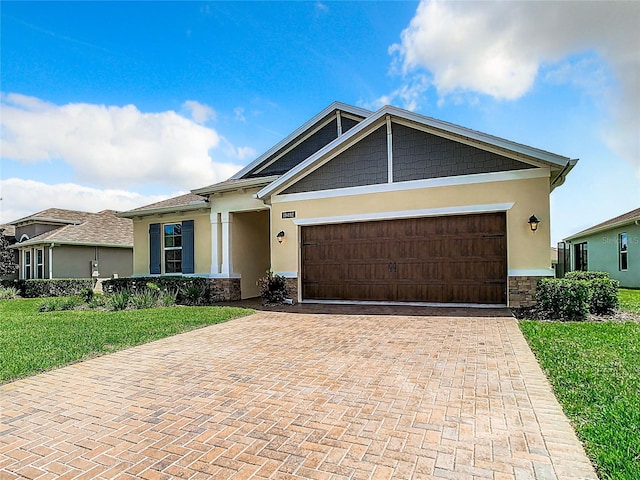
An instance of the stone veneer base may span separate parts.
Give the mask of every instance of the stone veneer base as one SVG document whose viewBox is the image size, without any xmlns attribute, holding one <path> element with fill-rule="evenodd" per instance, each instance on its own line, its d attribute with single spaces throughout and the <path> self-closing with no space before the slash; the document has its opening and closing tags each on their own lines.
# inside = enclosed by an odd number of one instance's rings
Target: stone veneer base
<svg viewBox="0 0 640 480">
<path fill-rule="evenodd" d="M 210 278 L 210 303 L 229 301 L 236 301 L 241 299 L 241 278 Z"/>
<path fill-rule="evenodd" d="M 552 277 L 532 276 L 510 276 L 508 279 L 508 291 L 509 307 L 517 308 L 524 307 L 529 307 L 535 305 L 535 293 L 538 280 L 542 278 L 550 278 Z"/>
</svg>

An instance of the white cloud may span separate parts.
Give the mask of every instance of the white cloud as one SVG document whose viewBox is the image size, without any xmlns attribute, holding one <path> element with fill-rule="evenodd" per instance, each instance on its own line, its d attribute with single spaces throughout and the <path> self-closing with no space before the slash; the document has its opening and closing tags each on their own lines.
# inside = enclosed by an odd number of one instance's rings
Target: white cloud
<svg viewBox="0 0 640 480">
<path fill-rule="evenodd" d="M 199 124 L 203 124 L 211 120 L 215 121 L 216 117 L 216 112 L 210 107 L 204 104 L 192 100 L 188 100 L 183 103 L 183 108 L 187 110 L 190 114 L 192 119 Z"/>
<path fill-rule="evenodd" d="M 170 197 L 179 195 L 187 192 L 177 191 L 167 195 L 144 195 L 123 190 L 111 189 L 97 189 L 71 183 L 51 184 L 16 178 L 0 180 L 0 190 L 2 199 L 0 203 L 0 223 L 13 221 L 49 208 L 57 208 L 95 212 L 107 209 L 122 211 L 157 202 Z"/>
<path fill-rule="evenodd" d="M 408 77 L 425 69 L 431 72 L 433 83 L 441 99 L 452 96 L 458 98 L 465 93 L 489 95 L 498 99 L 514 100 L 526 94 L 532 87 L 542 69 L 556 70 L 552 80 L 558 81 L 564 73 L 572 76 L 563 80 L 574 84 L 582 82 L 588 94 L 604 98 L 611 121 L 605 137 L 610 149 L 640 169 L 640 90 L 639 86 L 640 69 L 638 24 L 640 20 L 640 2 L 451 2 L 422 0 L 411 23 L 401 34 L 402 43 L 391 46 L 390 51 L 394 57 L 391 71 L 400 71 Z M 577 79 L 570 71 L 560 72 L 558 66 L 568 67 L 567 58 L 577 54 L 595 56 L 613 76 L 613 81 L 597 83 L 593 81 L 594 75 L 601 81 L 603 73 L 602 64 L 580 65 L 578 70 L 592 77 L 588 81 Z"/>
<path fill-rule="evenodd" d="M 242 107 L 235 107 L 234 110 L 235 119 L 240 122 L 245 123 L 246 121 L 245 113 L 245 109 Z"/>
<path fill-rule="evenodd" d="M 122 107 L 79 103 L 56 105 L 37 98 L 16 94 L 4 94 L 0 97 L 2 109 L 0 147 L 2 157 L 28 163 L 43 162 L 54 159 L 63 161 L 72 167 L 78 180 L 82 183 L 111 188 L 128 188 L 138 185 L 154 184 L 168 186 L 171 190 L 182 189 L 188 190 L 227 179 L 241 167 L 233 163 L 235 158 L 225 161 L 214 161 L 209 153 L 221 146 L 221 136 L 214 130 L 198 124 L 172 111 L 156 113 L 142 113 L 133 104 Z M 205 107 L 198 115 L 207 113 Z"/>
<path fill-rule="evenodd" d="M 376 110 L 387 105 L 398 105 L 403 108 L 410 111 L 414 111 L 418 109 L 424 97 L 424 93 L 429 89 L 430 82 L 427 76 L 423 74 L 416 74 L 411 77 L 404 85 L 387 95 L 383 95 L 372 102 L 359 102 L 359 106 L 372 110 Z"/>
</svg>

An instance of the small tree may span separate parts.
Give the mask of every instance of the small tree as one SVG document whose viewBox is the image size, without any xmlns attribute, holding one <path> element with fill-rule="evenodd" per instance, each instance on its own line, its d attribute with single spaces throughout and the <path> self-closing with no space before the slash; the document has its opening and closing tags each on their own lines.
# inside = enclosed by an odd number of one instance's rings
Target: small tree
<svg viewBox="0 0 640 480">
<path fill-rule="evenodd" d="M 14 252 L 8 248 L 10 245 L 7 238 L 4 234 L 5 229 L 0 227 L 0 277 L 10 276 L 14 274 L 16 269 L 16 264 L 14 261 Z"/>
</svg>

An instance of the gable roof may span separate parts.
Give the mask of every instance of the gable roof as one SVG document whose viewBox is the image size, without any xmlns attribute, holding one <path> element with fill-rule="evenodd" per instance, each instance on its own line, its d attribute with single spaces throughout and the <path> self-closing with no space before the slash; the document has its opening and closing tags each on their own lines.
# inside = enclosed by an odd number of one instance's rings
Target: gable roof
<svg viewBox="0 0 640 480">
<path fill-rule="evenodd" d="M 244 177 L 257 169 L 262 164 L 267 163 L 271 157 L 293 143 L 307 132 L 311 130 L 330 115 L 337 110 L 343 112 L 350 114 L 362 119 L 369 117 L 372 113 L 371 111 L 339 102 L 334 102 L 328 106 L 298 128 L 271 148 L 265 152 L 248 165 L 231 177 L 231 179 L 239 179 Z"/>
<path fill-rule="evenodd" d="M 204 196 L 192 193 L 169 198 L 164 200 L 123 212 L 120 212 L 116 215 L 121 218 L 132 218 L 137 216 L 154 215 L 152 214 L 179 212 L 193 210 L 197 210 L 203 208 L 208 208 L 208 198 Z"/>
<path fill-rule="evenodd" d="M 97 213 L 79 212 L 84 214 L 84 220 L 78 223 L 70 223 L 59 228 L 45 232 L 15 245 L 14 248 L 25 246 L 49 243 L 69 245 L 122 247 L 133 248 L 133 223 L 130 219 L 118 218 L 114 210 L 105 210 Z"/>
<path fill-rule="evenodd" d="M 566 241 L 571 240 L 576 238 L 610 229 L 632 224 L 636 222 L 640 222 L 640 207 L 631 211 L 605 221 L 581 231 L 566 238 L 565 239 Z"/>
<path fill-rule="evenodd" d="M 269 175 L 271 176 L 248 178 L 231 178 L 219 183 L 197 189 L 192 190 L 192 193 L 202 195 L 206 195 L 241 190 L 247 188 L 258 187 L 262 187 L 279 178 L 279 175 Z"/>
<path fill-rule="evenodd" d="M 329 160 L 338 152 L 354 144 L 377 128 L 384 124 L 387 117 L 407 123 L 417 125 L 428 132 L 487 150 L 491 150 L 514 159 L 540 167 L 544 166 L 549 167 L 551 174 L 551 183 L 552 189 L 562 184 L 567 174 L 577 162 L 577 160 L 555 154 L 460 126 L 421 115 L 391 106 L 384 106 L 344 134 L 337 138 L 258 192 L 258 198 L 263 199 L 280 192 L 296 182 L 321 165 Z"/>
</svg>

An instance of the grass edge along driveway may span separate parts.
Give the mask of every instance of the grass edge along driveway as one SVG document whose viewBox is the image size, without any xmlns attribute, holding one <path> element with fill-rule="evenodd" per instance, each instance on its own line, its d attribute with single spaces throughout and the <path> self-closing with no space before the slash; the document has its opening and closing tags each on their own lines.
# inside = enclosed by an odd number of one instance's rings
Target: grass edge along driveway
<svg viewBox="0 0 640 480">
<path fill-rule="evenodd" d="M 555 322 L 521 321 L 520 327 L 552 386 L 555 394 L 572 424 L 602 479 L 635 480 L 640 478 L 640 322 Z M 640 290 L 621 289 L 619 295 L 622 309 L 640 314 Z"/>
<path fill-rule="evenodd" d="M 0 300 L 0 383 L 4 383 L 98 356 L 163 338 L 169 336 L 251 314 L 252 310 L 230 307 L 172 307 L 108 312 L 104 311 L 82 310 L 61 311 L 41 313 L 37 310 L 44 299 Z"/>
</svg>

